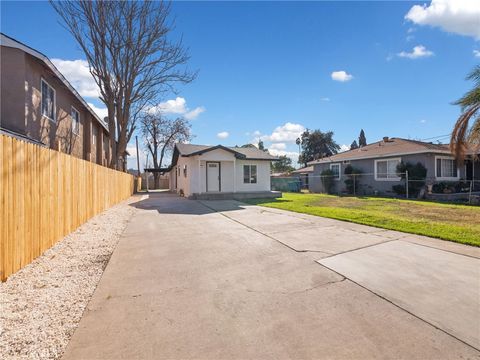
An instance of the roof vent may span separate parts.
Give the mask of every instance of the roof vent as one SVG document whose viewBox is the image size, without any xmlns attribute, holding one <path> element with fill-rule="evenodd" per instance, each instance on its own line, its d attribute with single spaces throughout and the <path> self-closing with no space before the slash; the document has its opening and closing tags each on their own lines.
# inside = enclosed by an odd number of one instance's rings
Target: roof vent
<svg viewBox="0 0 480 360">
<path fill-rule="evenodd" d="M 387 143 L 388 142 L 390 141 L 388 136 L 384 136 L 383 138 L 383 142 Z"/>
</svg>

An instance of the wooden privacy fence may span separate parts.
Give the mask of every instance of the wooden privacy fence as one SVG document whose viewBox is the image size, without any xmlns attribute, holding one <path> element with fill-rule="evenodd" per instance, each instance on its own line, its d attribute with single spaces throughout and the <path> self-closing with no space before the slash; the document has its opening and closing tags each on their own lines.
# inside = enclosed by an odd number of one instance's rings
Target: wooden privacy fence
<svg viewBox="0 0 480 360">
<path fill-rule="evenodd" d="M 31 262 L 58 241 L 95 215 L 132 195 L 135 186 L 134 177 L 128 174 L 111 169 L 62 153 L 0 134 L 0 217 L 0 277 L 2 281 L 12 274 Z"/>
</svg>

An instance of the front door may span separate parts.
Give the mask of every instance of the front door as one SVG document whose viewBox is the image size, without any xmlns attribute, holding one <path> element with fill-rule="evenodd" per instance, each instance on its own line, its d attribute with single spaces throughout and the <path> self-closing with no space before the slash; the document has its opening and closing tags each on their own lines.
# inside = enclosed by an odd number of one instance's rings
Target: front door
<svg viewBox="0 0 480 360">
<path fill-rule="evenodd" d="M 219 192 L 220 190 L 220 163 L 218 162 L 208 162 L 206 163 L 207 169 L 207 177 L 206 182 L 207 188 L 207 192 Z"/>
<path fill-rule="evenodd" d="M 466 180 L 473 180 L 473 174 L 474 176 L 473 169 L 473 165 L 474 165 L 472 160 L 466 160 L 465 165 L 465 169 L 466 173 L 465 176 Z"/>
</svg>

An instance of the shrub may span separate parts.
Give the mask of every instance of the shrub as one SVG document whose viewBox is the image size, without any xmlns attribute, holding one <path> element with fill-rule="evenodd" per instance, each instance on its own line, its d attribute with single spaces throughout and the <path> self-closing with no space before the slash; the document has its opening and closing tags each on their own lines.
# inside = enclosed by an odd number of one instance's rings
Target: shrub
<svg viewBox="0 0 480 360">
<path fill-rule="evenodd" d="M 326 192 L 326 193 L 331 194 L 333 190 L 334 182 L 334 174 L 332 170 L 328 169 L 324 170 L 323 170 L 321 174 L 322 177 L 321 178 L 322 183 Z"/>
<path fill-rule="evenodd" d="M 405 185 L 397 184 L 399 185 L 396 185 L 392 186 L 392 190 L 398 195 L 404 195 L 406 194 L 406 190 Z"/>
<path fill-rule="evenodd" d="M 425 185 L 425 181 L 427 173 L 427 170 L 423 164 L 419 162 L 416 164 L 408 163 L 410 162 L 405 163 L 401 162 L 397 167 L 396 171 L 399 176 L 404 180 L 406 179 L 406 173 L 408 170 L 408 185 L 409 195 L 414 196 L 418 196 L 419 192 Z M 398 194 L 402 195 L 406 193 L 404 185 L 400 185 L 403 187 L 403 193 L 397 192 L 402 190 L 397 184 L 391 188 Z"/>
<path fill-rule="evenodd" d="M 344 182 L 346 186 L 346 189 L 349 194 L 352 194 L 357 193 L 357 189 L 359 189 L 359 182 L 360 174 L 362 174 L 362 171 L 348 164 L 345 168 L 344 173 L 347 177 L 347 178 Z"/>
<path fill-rule="evenodd" d="M 432 192 L 435 193 L 452 193 L 469 192 L 470 188 L 470 183 L 467 181 L 458 181 L 456 182 L 443 182 L 437 183 L 432 186 Z"/>
</svg>

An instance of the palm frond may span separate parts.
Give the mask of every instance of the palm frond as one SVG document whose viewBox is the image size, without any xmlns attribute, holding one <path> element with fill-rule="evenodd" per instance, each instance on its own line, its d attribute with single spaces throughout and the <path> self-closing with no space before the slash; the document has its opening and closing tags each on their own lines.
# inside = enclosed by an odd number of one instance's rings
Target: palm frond
<svg viewBox="0 0 480 360">
<path fill-rule="evenodd" d="M 464 160 L 465 152 L 470 144 L 480 143 L 480 119 L 478 118 L 480 110 L 480 101 L 466 109 L 463 112 L 457 121 L 452 132 L 450 146 L 452 152 L 458 160 Z M 471 118 L 476 118 L 471 128 L 469 126 Z"/>
</svg>

